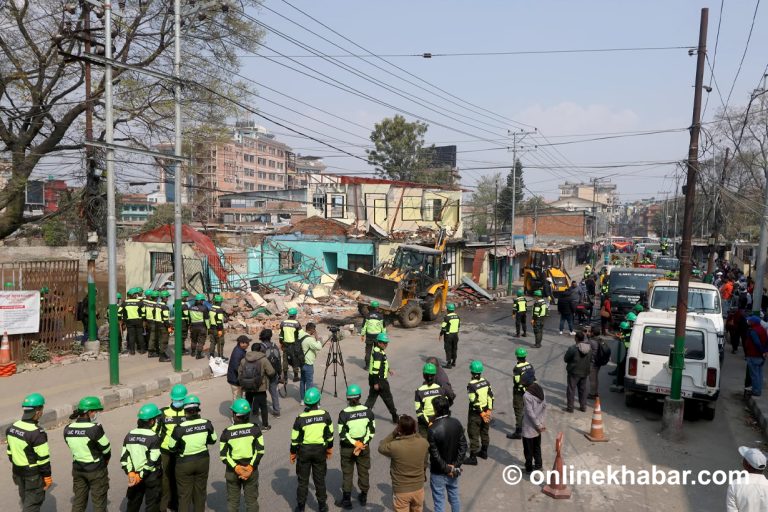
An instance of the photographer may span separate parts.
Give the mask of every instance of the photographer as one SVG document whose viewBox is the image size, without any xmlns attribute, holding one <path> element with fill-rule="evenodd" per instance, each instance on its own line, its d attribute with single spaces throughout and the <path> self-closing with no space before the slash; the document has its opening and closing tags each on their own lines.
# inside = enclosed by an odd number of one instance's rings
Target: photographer
<svg viewBox="0 0 768 512">
<path fill-rule="evenodd" d="M 300 359 L 303 364 L 301 365 L 300 396 L 303 397 L 307 390 L 314 386 L 313 380 L 314 376 L 314 366 L 318 352 L 321 350 L 323 345 L 316 339 L 316 325 L 311 322 L 306 325 L 306 329 L 299 332 L 299 336 L 298 341 L 302 356 Z"/>
<path fill-rule="evenodd" d="M 445 496 L 447 490 L 447 498 L 453 512 L 460 512 L 458 480 L 462 472 L 460 467 L 465 458 L 467 450 L 467 441 L 463 427 L 457 419 L 450 417 L 449 400 L 443 396 L 435 398 L 432 402 L 435 416 L 429 428 L 428 436 L 430 459 L 430 484 L 434 505 L 434 512 L 443 512 L 445 508 Z"/>
<path fill-rule="evenodd" d="M 413 417 L 406 415 L 401 415 L 398 419 L 397 425 L 394 431 L 381 441 L 378 449 L 379 453 L 391 459 L 390 474 L 392 482 L 394 511 L 399 512 L 414 512 L 422 510 L 424 498 L 424 482 L 426 477 L 424 461 L 429 445 L 416 431 L 416 421 Z"/>
</svg>

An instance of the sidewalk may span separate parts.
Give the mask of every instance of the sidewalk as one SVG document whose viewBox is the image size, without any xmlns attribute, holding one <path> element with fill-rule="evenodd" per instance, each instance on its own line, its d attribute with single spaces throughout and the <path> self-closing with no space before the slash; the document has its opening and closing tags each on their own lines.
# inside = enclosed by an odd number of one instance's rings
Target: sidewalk
<svg viewBox="0 0 768 512">
<path fill-rule="evenodd" d="M 768 435 L 768 396 L 765 391 L 765 384 L 764 387 L 764 393 L 759 397 L 751 397 L 745 402 L 743 398 L 745 372 L 746 364 L 743 353 L 740 349 L 737 354 L 732 354 L 730 345 L 726 344 L 725 356 L 722 365 L 722 370 L 720 381 L 720 393 L 718 401 L 733 400 L 738 400 L 743 401 L 746 407 L 754 416 L 761 431 L 764 435 Z"/>
<path fill-rule="evenodd" d="M 133 403 L 146 397 L 162 393 L 177 383 L 185 383 L 204 378 L 208 378 L 211 374 L 207 358 L 197 360 L 189 356 L 182 357 L 183 371 L 176 373 L 170 363 L 159 363 L 157 358 L 151 359 L 138 355 L 119 357 L 120 386 L 109 386 L 109 360 L 80 361 L 62 366 L 52 366 L 44 369 L 31 371 L 0 379 L 0 440 L 4 435 L 6 428 L 20 417 L 22 400 L 30 393 L 37 392 L 43 394 L 46 400 L 45 411 L 40 423 L 46 427 L 55 426 L 67 420 L 81 398 L 88 395 L 99 397 L 107 410 Z M 225 348 L 231 350 L 232 346 L 229 342 Z"/>
</svg>

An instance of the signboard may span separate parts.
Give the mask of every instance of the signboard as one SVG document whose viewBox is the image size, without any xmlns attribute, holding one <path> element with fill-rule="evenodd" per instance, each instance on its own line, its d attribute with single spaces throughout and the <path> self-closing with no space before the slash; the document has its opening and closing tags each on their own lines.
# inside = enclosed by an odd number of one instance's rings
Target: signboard
<svg viewBox="0 0 768 512">
<path fill-rule="evenodd" d="M 0 334 L 6 332 L 10 335 L 38 332 L 40 323 L 40 291 L 0 291 Z"/>
</svg>

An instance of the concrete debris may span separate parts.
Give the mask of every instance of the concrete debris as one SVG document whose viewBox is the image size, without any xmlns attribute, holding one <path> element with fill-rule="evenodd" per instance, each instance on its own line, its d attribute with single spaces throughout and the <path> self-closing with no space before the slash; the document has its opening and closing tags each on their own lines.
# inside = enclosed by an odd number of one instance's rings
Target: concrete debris
<svg viewBox="0 0 768 512">
<path fill-rule="evenodd" d="M 313 298 L 321 302 L 324 302 L 331 298 L 330 297 L 331 290 L 329 287 L 322 284 L 312 286 L 312 291 L 311 291 Z"/>
<path fill-rule="evenodd" d="M 325 274 L 321 274 L 320 280 L 320 284 L 328 286 L 330 288 L 332 288 L 336 281 L 339 275 L 335 274 L 327 274 L 323 273 Z"/>
</svg>

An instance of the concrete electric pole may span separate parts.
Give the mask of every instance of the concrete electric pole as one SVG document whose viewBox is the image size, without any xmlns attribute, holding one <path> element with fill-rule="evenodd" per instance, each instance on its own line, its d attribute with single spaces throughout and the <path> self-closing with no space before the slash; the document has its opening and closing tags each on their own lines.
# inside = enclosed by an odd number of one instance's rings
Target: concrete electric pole
<svg viewBox="0 0 768 512">
<path fill-rule="evenodd" d="M 768 248 L 768 164 L 763 160 L 763 167 L 765 181 L 763 194 L 764 202 L 764 206 L 763 215 L 761 221 L 761 227 L 758 250 L 756 257 L 756 273 L 752 307 L 754 314 L 759 316 L 762 300 L 762 294 L 764 286 L 766 259 L 766 252 Z M 752 94 L 753 101 L 759 94 L 761 97 L 761 111 L 765 111 L 766 106 L 766 80 L 768 80 L 768 75 L 764 75 L 762 89 L 755 90 Z M 748 123 L 748 118 L 743 121 Z M 765 131 L 768 132 L 768 124 Z"/>
</svg>

